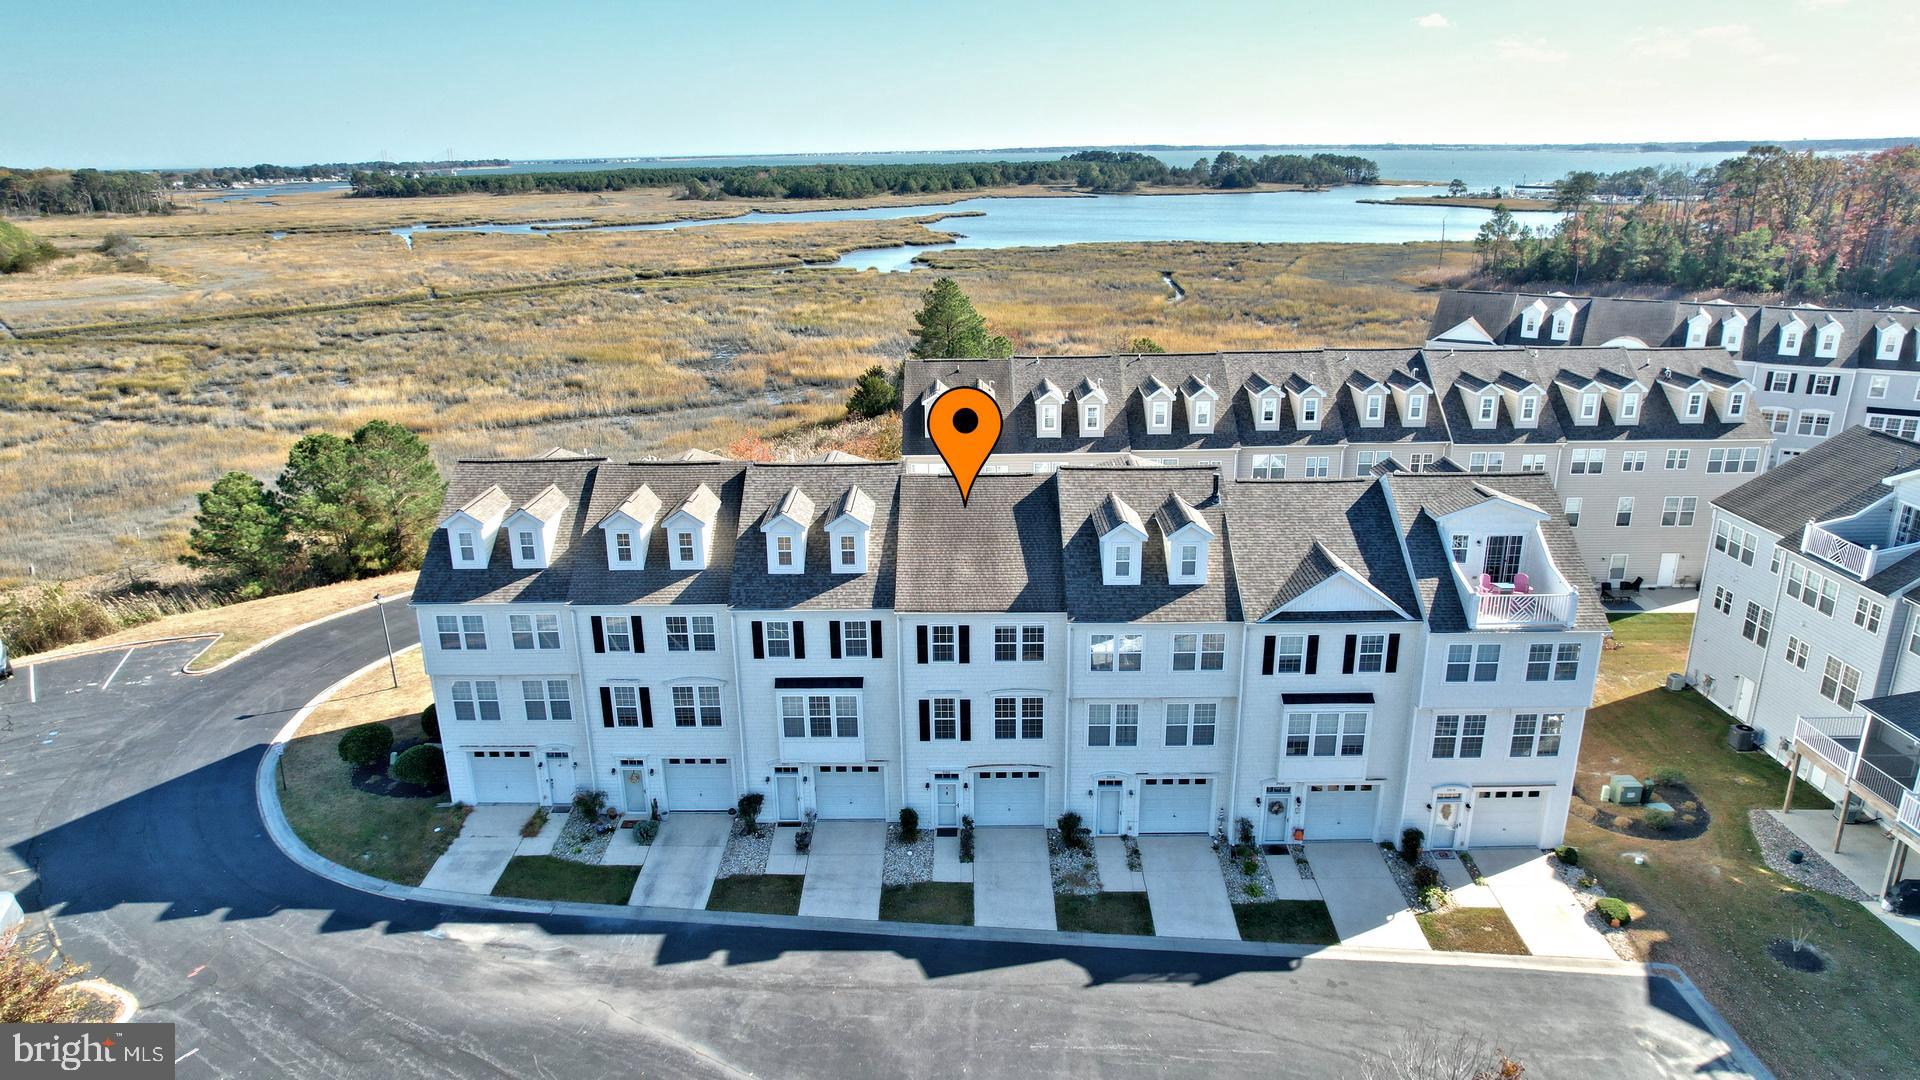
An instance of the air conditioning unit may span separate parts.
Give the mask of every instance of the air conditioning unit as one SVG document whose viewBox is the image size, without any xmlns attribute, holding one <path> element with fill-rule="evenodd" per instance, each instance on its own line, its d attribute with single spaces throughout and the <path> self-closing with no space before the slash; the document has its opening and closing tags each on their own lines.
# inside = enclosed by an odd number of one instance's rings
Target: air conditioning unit
<svg viewBox="0 0 1920 1080">
<path fill-rule="evenodd" d="M 1666 682 L 1666 689 L 1671 692 L 1680 692 L 1686 688 L 1687 682 L 1685 674 L 1676 672 L 1668 675 Z"/>
<path fill-rule="evenodd" d="M 1639 778 L 1624 774 L 1619 774 L 1612 777 L 1603 794 L 1602 798 L 1620 805 L 1641 805 L 1645 800 L 1645 787 Z"/>
</svg>

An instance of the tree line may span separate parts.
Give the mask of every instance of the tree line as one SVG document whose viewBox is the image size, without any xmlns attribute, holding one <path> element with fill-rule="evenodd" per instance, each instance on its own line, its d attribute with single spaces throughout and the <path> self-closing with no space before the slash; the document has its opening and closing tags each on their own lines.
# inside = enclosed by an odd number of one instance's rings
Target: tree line
<svg viewBox="0 0 1920 1080">
<path fill-rule="evenodd" d="M 1864 154 L 1824 155 L 1767 145 L 1700 171 L 1641 169 L 1611 174 L 1574 172 L 1554 185 L 1553 202 L 1565 216 L 1557 225 L 1536 230 L 1522 226 L 1502 207 L 1483 225 L 1474 243 L 1483 275 L 1504 282 L 1615 282 L 1779 293 L 1799 299 L 1847 295 L 1869 298 L 1911 298 L 1920 294 L 1920 147 L 1906 146 Z"/>
<path fill-rule="evenodd" d="M 1129 191 L 1143 185 L 1249 188 L 1265 182 L 1320 186 L 1377 181 L 1379 167 L 1369 159 L 1337 154 L 1277 155 L 1249 158 L 1225 151 L 1210 161 L 1203 159 L 1186 168 L 1170 166 L 1155 156 L 1135 152 L 1095 150 L 1071 154 L 1056 160 L 941 164 L 830 164 L 791 166 L 712 166 L 620 169 L 578 172 L 411 176 L 360 170 L 351 175 L 352 195 L 364 197 L 403 197 L 476 193 L 495 194 L 611 191 L 645 187 L 678 187 L 690 198 L 735 198 L 839 199 L 891 194 L 943 193 L 1013 185 L 1066 184 L 1088 191 Z"/>
<path fill-rule="evenodd" d="M 266 164 L 204 168 L 188 170 L 160 170 L 159 175 L 167 182 L 177 181 L 192 187 L 209 187 L 251 182 L 336 180 L 347 177 L 356 171 L 377 172 L 414 172 L 439 169 L 488 167 L 503 167 L 512 163 L 506 159 L 470 159 L 427 162 L 410 161 L 404 162 L 377 161 L 322 163 L 294 166 Z"/>
<path fill-rule="evenodd" d="M 154 173 L 128 170 L 108 171 L 89 169 L 66 170 L 52 169 L 19 170 L 0 167 L 0 212 L 20 214 L 170 213 L 173 208 L 161 178 Z"/>
</svg>

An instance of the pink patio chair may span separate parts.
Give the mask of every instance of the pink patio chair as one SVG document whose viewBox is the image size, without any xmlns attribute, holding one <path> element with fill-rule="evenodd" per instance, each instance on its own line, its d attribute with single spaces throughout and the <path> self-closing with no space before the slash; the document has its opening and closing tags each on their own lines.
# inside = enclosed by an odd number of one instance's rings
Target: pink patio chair
<svg viewBox="0 0 1920 1080">
<path fill-rule="evenodd" d="M 1494 591 L 1493 586 L 1493 581 L 1490 574 L 1483 572 L 1479 578 L 1479 592 L 1483 593 L 1490 593 Z"/>
<path fill-rule="evenodd" d="M 1514 583 L 1514 590 L 1518 593 L 1528 593 L 1531 591 L 1528 575 L 1523 572 L 1515 574 Z"/>
</svg>

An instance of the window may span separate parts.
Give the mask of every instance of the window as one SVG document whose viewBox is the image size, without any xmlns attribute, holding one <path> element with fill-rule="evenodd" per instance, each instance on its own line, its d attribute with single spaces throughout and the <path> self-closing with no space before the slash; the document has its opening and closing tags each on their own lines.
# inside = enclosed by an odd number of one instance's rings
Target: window
<svg viewBox="0 0 1920 1080">
<path fill-rule="evenodd" d="M 1155 429 L 1165 429 L 1170 426 L 1170 404 L 1165 400 L 1154 400 L 1152 404 L 1150 423 Z"/>
<path fill-rule="evenodd" d="M 1805 605 L 1827 615 L 1833 615 L 1837 600 L 1837 582 L 1811 569 L 1804 570 L 1799 564 L 1789 565 L 1786 594 L 1797 599 Z"/>
<path fill-rule="evenodd" d="M 1887 433 L 1909 440 L 1920 439 L 1920 417 L 1906 416 L 1870 415 L 1866 422 L 1870 429 Z"/>
<path fill-rule="evenodd" d="M 630 685 L 611 686 L 610 695 L 614 709 L 614 725 L 620 727 L 639 727 L 641 722 L 638 687 Z"/>
<path fill-rule="evenodd" d="M 467 722 L 481 721 L 490 722 L 499 721 L 501 717 L 496 683 L 490 680 L 470 681 L 463 680 L 452 683 L 452 695 L 456 720 Z"/>
<path fill-rule="evenodd" d="M 1450 548 L 1453 561 L 1457 564 L 1464 564 L 1467 558 L 1469 543 L 1469 537 L 1464 534 L 1452 534 L 1450 544 Z"/>
<path fill-rule="evenodd" d="M 995 626 L 994 631 L 994 661 L 999 662 L 1035 662 L 1045 660 L 1045 627 L 1041 625 L 1021 626 Z"/>
<path fill-rule="evenodd" d="M 1383 419 L 1384 409 L 1384 400 L 1382 395 L 1372 394 L 1365 396 L 1365 420 L 1370 423 L 1377 423 Z"/>
<path fill-rule="evenodd" d="M 1259 419 L 1261 424 L 1271 426 L 1277 424 L 1278 408 L 1278 398 L 1273 396 L 1261 396 L 1259 400 Z"/>
<path fill-rule="evenodd" d="M 1554 681 L 1574 681 L 1578 677 L 1581 649 L 1581 645 L 1577 643 L 1562 643 L 1556 646 Z"/>
<path fill-rule="evenodd" d="M 769 658 L 792 658 L 792 628 L 790 623 L 785 621 L 769 621 L 764 625 L 764 653 Z"/>
<path fill-rule="evenodd" d="M 1860 678 L 1860 672 L 1830 655 L 1826 661 L 1821 682 L 1820 692 L 1822 696 L 1831 700 L 1844 709 L 1852 709 L 1856 697 Z"/>
<path fill-rule="evenodd" d="M 1757 472 L 1760 458 L 1760 449 L 1756 447 L 1743 449 L 1714 449 L 1709 451 L 1707 470 L 1710 474 L 1714 473 Z"/>
<path fill-rule="evenodd" d="M 1474 473 L 1499 472 L 1504 468 L 1504 452 L 1472 452 L 1470 456 L 1469 471 Z"/>
<path fill-rule="evenodd" d="M 1785 434 L 1790 431 L 1792 422 L 1792 410 L 1775 408 L 1768 408 L 1761 411 L 1762 418 L 1771 434 Z"/>
<path fill-rule="evenodd" d="M 1538 333 L 1540 322 L 1540 311 L 1536 308 L 1530 308 L 1523 313 L 1521 321 L 1521 335 L 1525 337 L 1535 337 Z"/>
<path fill-rule="evenodd" d="M 1920 538 L 1920 509 L 1910 504 L 1901 504 L 1898 519 L 1894 541 L 1894 546 L 1904 546 Z"/>
<path fill-rule="evenodd" d="M 1494 420 L 1497 412 L 1497 399 L 1492 395 L 1484 395 L 1480 398 L 1478 417 L 1480 421 L 1489 423 Z"/>
<path fill-rule="evenodd" d="M 1108 634 L 1094 634 L 1091 639 L 1091 669 L 1095 671 L 1140 671 L 1142 663 L 1142 636 L 1137 634 L 1114 635 Z"/>
<path fill-rule="evenodd" d="M 459 651 L 463 650 L 480 651 L 487 649 L 484 617 L 477 615 L 464 615 L 460 616 L 444 615 L 437 617 L 436 623 L 441 649 L 448 651 Z"/>
<path fill-rule="evenodd" d="M 958 700 L 950 697 L 932 698 L 931 707 L 931 735 L 934 740 L 953 740 L 958 738 Z"/>
<path fill-rule="evenodd" d="M 1714 548 L 1739 560 L 1746 565 L 1753 565 L 1758 543 L 1756 534 L 1731 524 L 1723 519 L 1715 522 Z M 1790 582 L 1789 591 L 1794 588 Z"/>
<path fill-rule="evenodd" d="M 1751 601 L 1747 604 L 1742 636 L 1760 646 L 1764 647 L 1770 638 L 1772 619 L 1772 612 Z"/>
<path fill-rule="evenodd" d="M 1738 419 L 1744 416 L 1746 401 L 1746 394 L 1741 391 L 1733 391 L 1728 394 L 1726 415 L 1726 419 Z"/>
<path fill-rule="evenodd" d="M 665 620 L 667 635 L 667 648 L 669 652 L 704 651 L 716 651 L 717 645 L 713 616 L 667 616 Z"/>
<path fill-rule="evenodd" d="M 1766 372 L 1764 387 L 1766 391 L 1778 393 L 1793 393 L 1796 377 L 1794 373 L 1786 371 L 1775 370 Z"/>
<path fill-rule="evenodd" d="M 1585 392 L 1580 395 L 1579 418 L 1584 421 L 1594 421 L 1598 415 L 1600 400 L 1600 394 L 1593 392 Z"/>
<path fill-rule="evenodd" d="M 1306 639 L 1304 635 L 1283 635 L 1278 638 L 1276 653 L 1276 674 L 1296 674 L 1305 672 Z M 1920 630 L 1920 620 L 1916 620 L 1916 628 Z"/>
<path fill-rule="evenodd" d="M 1713 597 L 1712 606 L 1715 611 L 1725 614 L 1732 614 L 1734 601 L 1733 594 L 1724 588 L 1716 586 Z"/>
<path fill-rule="evenodd" d="M 1794 326 L 1785 326 L 1781 331 L 1779 350 L 1782 355 L 1793 355 L 1798 353 L 1800 345 L 1801 335 L 1800 327 Z"/>
<path fill-rule="evenodd" d="M 1608 579 L 1614 582 L 1624 582 L 1629 563 L 1629 556 L 1624 553 L 1609 554 L 1608 571 Z"/>
<path fill-rule="evenodd" d="M 1083 406 L 1083 412 L 1082 427 L 1084 432 L 1098 432 L 1103 428 L 1102 409 L 1099 404 L 1090 403 Z"/>
<path fill-rule="evenodd" d="M 1665 469 L 1669 471 L 1684 471 L 1689 465 L 1690 451 L 1685 449 L 1670 449 L 1666 452 Z"/>
<path fill-rule="evenodd" d="M 1301 421 L 1304 426 L 1317 426 L 1318 422 L 1319 404 L 1318 398 L 1306 397 L 1301 400 Z"/>
<path fill-rule="evenodd" d="M 996 739 L 1039 739 L 1044 737 L 1044 699 L 1036 696 L 1020 697 L 1007 696 L 994 698 L 994 730 Z"/>
<path fill-rule="evenodd" d="M 1224 666 L 1225 633 L 1194 634 L 1190 633 L 1176 633 L 1173 638 L 1173 671 L 1207 670 L 1212 671 L 1222 670 Z"/>
<path fill-rule="evenodd" d="M 1298 712 L 1288 714 L 1285 748 L 1285 756 L 1342 757 L 1364 756 L 1368 714 L 1361 712 L 1346 713 L 1334 712 Z"/>
<path fill-rule="evenodd" d="M 1535 742 L 1539 732 L 1539 714 L 1517 714 L 1514 718 L 1510 749 L 1510 757 L 1523 758 L 1535 756 Z"/>
<path fill-rule="evenodd" d="M 1823 411 L 1807 410 L 1799 415 L 1798 434 L 1802 436 L 1824 437 L 1829 433 L 1831 422 L 1831 414 Z"/>
<path fill-rule="evenodd" d="M 1546 469 L 1546 454 L 1523 454 L 1521 461 L 1521 472 L 1526 473 L 1544 473 Z"/>
<path fill-rule="evenodd" d="M 682 531 L 675 534 L 675 538 L 677 561 L 684 567 L 693 564 L 696 560 L 696 556 L 694 534 L 690 531 Z"/>
<path fill-rule="evenodd" d="M 1541 718 L 1539 738 L 1537 742 L 1536 757 L 1555 757 L 1559 755 L 1564 724 L 1564 716 L 1557 714 L 1548 714 Z"/>
<path fill-rule="evenodd" d="M 1357 451 L 1355 458 L 1354 475 L 1358 477 L 1366 477 L 1370 475 L 1373 468 L 1377 463 L 1388 459 L 1391 455 L 1385 451 Z"/>
<path fill-rule="evenodd" d="M 866 622 L 858 620 L 849 620 L 841 623 L 840 631 L 842 656 L 850 659 L 869 657 L 869 627 Z"/>
<path fill-rule="evenodd" d="M 631 624 L 625 617 L 610 616 L 602 619 L 604 646 L 608 652 L 632 652 Z"/>
<path fill-rule="evenodd" d="M 1522 423 L 1531 425 L 1537 419 L 1539 399 L 1535 395 L 1527 394 L 1520 397 L 1520 418 Z"/>
<path fill-rule="evenodd" d="M 1787 642 L 1785 653 L 1786 660 L 1797 668 L 1805 670 L 1807 666 L 1809 651 L 1807 644 L 1796 637 L 1790 636 Z"/>
<path fill-rule="evenodd" d="M 1606 453 L 1605 449 L 1574 449 L 1571 453 L 1570 472 L 1575 475 L 1590 474 L 1598 475 L 1604 472 Z"/>
<path fill-rule="evenodd" d="M 1500 644 L 1479 644 L 1476 649 L 1473 682 L 1488 682 L 1497 681 L 1501 648 Z"/>
<path fill-rule="evenodd" d="M 1483 714 L 1470 714 L 1462 717 L 1459 746 L 1459 758 L 1481 758 L 1483 750 L 1488 717 Z"/>
<path fill-rule="evenodd" d="M 1580 518 L 1583 502 L 1582 497 L 1571 497 L 1564 500 L 1566 522 L 1571 527 L 1577 527 L 1580 523 Z"/>
<path fill-rule="evenodd" d="M 519 530 L 517 534 L 517 543 L 519 559 L 523 562 L 532 562 L 537 561 L 537 550 L 534 531 L 528 530 Z"/>
<path fill-rule="evenodd" d="M 1059 408 L 1057 404 L 1050 402 L 1045 402 L 1039 406 L 1037 427 L 1041 434 L 1050 436 L 1057 433 L 1059 424 Z"/>
<path fill-rule="evenodd" d="M 1703 416 L 1705 405 L 1705 395 L 1698 392 L 1691 392 L 1686 396 L 1684 406 L 1684 418 L 1689 419 L 1698 419 Z"/>
<path fill-rule="evenodd" d="M 1631 525 L 1634 505 L 1634 497 L 1628 496 L 1618 498 L 1616 514 L 1616 526 L 1625 527 Z"/>
<path fill-rule="evenodd" d="M 1697 507 L 1697 496 L 1669 496 L 1664 498 L 1661 522 L 1662 527 L 1687 527 L 1694 525 Z"/>
<path fill-rule="evenodd" d="M 1116 544 L 1113 548 L 1113 578 L 1123 581 L 1130 579 L 1133 573 L 1133 549 L 1131 545 L 1125 544 Z"/>
<path fill-rule="evenodd" d="M 717 727 L 722 725 L 719 687 L 711 685 L 694 686 L 673 686 L 671 690 L 676 728 Z M 849 697 L 844 700 L 851 701 L 855 700 Z"/>
<path fill-rule="evenodd" d="M 1832 358 L 1837 355 L 1839 342 L 1839 331 L 1832 327 L 1826 327 L 1816 333 L 1816 356 L 1827 358 Z"/>
<path fill-rule="evenodd" d="M 460 629 L 459 617 L 452 615 L 441 615 L 436 617 L 436 624 L 440 648 L 445 651 L 457 651 L 463 648 L 463 639 Z"/>
<path fill-rule="evenodd" d="M 1212 703 L 1169 703 L 1166 708 L 1165 745 L 1170 747 L 1181 746 L 1213 746 L 1217 706 Z"/>
<path fill-rule="evenodd" d="M 1419 424 L 1424 422 L 1425 395 L 1420 393 L 1413 393 L 1408 395 L 1406 400 L 1405 421 L 1410 424 Z"/>
<path fill-rule="evenodd" d="M 1639 395 L 1634 393 L 1625 393 L 1621 395 L 1618 419 L 1623 422 L 1637 420 L 1639 405 Z"/>
<path fill-rule="evenodd" d="M 1858 599 L 1854 619 L 1855 624 L 1864 628 L 1870 633 L 1877 633 L 1883 617 L 1883 610 L 1881 605 L 1871 601 L 1864 596 Z"/>
<path fill-rule="evenodd" d="M 849 533 L 841 535 L 838 539 L 838 554 L 840 565 L 844 567 L 852 567 L 857 566 L 857 540 L 855 536 Z"/>
<path fill-rule="evenodd" d="M 1469 644 L 1453 644 L 1448 647 L 1448 651 L 1444 678 L 1446 682 L 1466 682 L 1470 680 L 1473 654 L 1473 646 Z"/>
<path fill-rule="evenodd" d="M 934 625 L 929 627 L 930 661 L 934 663 L 958 663 L 958 638 L 957 627 L 953 625 Z"/>
<path fill-rule="evenodd" d="M 1252 460 L 1252 479 L 1284 479 L 1286 475 L 1286 456 L 1277 454 L 1255 454 Z"/>
<path fill-rule="evenodd" d="M 1622 454 L 1622 463 L 1621 468 L 1623 472 L 1645 472 L 1648 455 L 1646 451 L 1627 451 Z"/>
<path fill-rule="evenodd" d="M 1192 402 L 1192 422 L 1195 429 L 1202 430 L 1209 430 L 1212 426 L 1212 402 L 1207 399 L 1200 399 Z"/>
<path fill-rule="evenodd" d="M 564 680 L 527 680 L 522 682 L 522 692 L 526 718 L 529 722 L 558 721 L 569 721 L 573 718 L 568 683 Z"/>
<path fill-rule="evenodd" d="M 1192 578 L 1198 575 L 1198 545 L 1181 545 L 1179 564 L 1181 577 Z"/>
<path fill-rule="evenodd" d="M 539 614 L 533 615 L 515 614 L 510 616 L 512 647 L 517 650 L 556 650 L 561 647 L 558 614 Z"/>
<path fill-rule="evenodd" d="M 615 560 L 622 563 L 628 563 L 633 561 L 634 555 L 633 534 L 623 531 L 614 532 Z"/>
<path fill-rule="evenodd" d="M 1384 670 L 1384 664 L 1387 637 L 1383 634 L 1367 634 L 1359 636 L 1355 670 L 1360 673 L 1378 673 Z"/>
<path fill-rule="evenodd" d="M 792 536 L 781 535 L 775 537 L 776 553 L 776 565 L 780 567 L 794 567 L 794 545 Z"/>
<path fill-rule="evenodd" d="M 1330 474 L 1330 458 L 1326 456 L 1308 456 L 1305 460 L 1305 469 L 1304 474 L 1306 478 L 1327 478 Z"/>
<path fill-rule="evenodd" d="M 1135 704 L 1094 704 L 1089 706 L 1089 746 L 1136 746 L 1138 739 L 1138 716 L 1139 706 Z"/>
<path fill-rule="evenodd" d="M 1461 717 L 1457 715 L 1437 715 L 1435 719 L 1431 756 L 1436 759 L 1451 759 L 1457 757 L 1461 726 Z"/>
<path fill-rule="evenodd" d="M 457 543 L 460 561 L 469 562 L 477 561 L 476 535 L 469 531 L 462 531 L 457 534 Z"/>
</svg>

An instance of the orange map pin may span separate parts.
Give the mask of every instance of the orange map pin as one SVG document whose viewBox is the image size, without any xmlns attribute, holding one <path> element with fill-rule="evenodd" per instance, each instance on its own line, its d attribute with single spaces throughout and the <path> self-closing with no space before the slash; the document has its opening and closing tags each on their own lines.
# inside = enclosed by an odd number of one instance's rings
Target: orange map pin
<svg viewBox="0 0 1920 1080">
<path fill-rule="evenodd" d="M 943 392 L 929 407 L 929 432 L 937 448 L 953 475 L 965 506 L 973 482 L 994 449 L 1002 429 L 1002 419 L 994 399 L 982 390 L 971 387 L 957 387 Z"/>
</svg>

